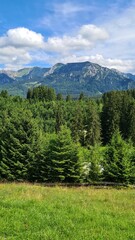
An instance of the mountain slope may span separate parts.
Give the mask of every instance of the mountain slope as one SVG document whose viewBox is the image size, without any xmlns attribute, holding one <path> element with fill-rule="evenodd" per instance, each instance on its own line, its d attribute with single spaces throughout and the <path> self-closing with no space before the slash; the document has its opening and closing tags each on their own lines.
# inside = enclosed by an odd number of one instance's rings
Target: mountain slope
<svg viewBox="0 0 135 240">
<path fill-rule="evenodd" d="M 34 87 L 40 85 L 47 85 L 55 88 L 57 92 L 60 92 L 65 95 L 67 94 L 71 94 L 75 96 L 80 94 L 81 91 L 90 96 L 98 95 L 108 91 L 115 90 L 126 90 L 130 88 L 135 87 L 135 76 L 131 74 L 125 74 L 113 69 L 106 68 L 94 63 L 88 62 L 82 62 L 80 63 L 69 63 L 65 64 L 59 63 L 55 64 L 52 68 L 43 68 L 37 67 L 20 69 L 19 71 L 0 71 L 0 89 L 6 88 L 10 93 L 14 94 L 18 93 L 18 95 L 25 95 L 29 87 Z"/>
<path fill-rule="evenodd" d="M 5 73 L 0 73 L 0 85 L 7 84 L 7 83 L 10 84 L 11 82 L 11 85 L 14 81 L 14 79 L 9 76 Z"/>
<path fill-rule="evenodd" d="M 108 91 L 115 90 L 124 90 L 128 89 L 133 80 L 129 79 L 129 77 L 124 76 L 124 74 L 118 71 L 99 66 L 101 65 L 88 62 L 84 62 L 82 63 L 69 63 L 64 65 L 62 64 L 57 67 L 52 66 L 54 70 L 50 69 L 50 74 L 46 75 L 42 81 L 42 84 L 49 85 L 50 85 L 56 89 L 56 90 L 66 94 L 69 93 L 74 95 L 78 94 L 82 91 L 86 94 L 90 95 L 101 94 Z"/>
</svg>

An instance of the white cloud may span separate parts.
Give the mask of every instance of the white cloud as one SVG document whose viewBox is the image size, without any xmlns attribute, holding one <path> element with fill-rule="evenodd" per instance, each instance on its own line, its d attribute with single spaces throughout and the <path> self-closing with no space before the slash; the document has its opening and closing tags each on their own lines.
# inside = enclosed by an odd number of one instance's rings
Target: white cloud
<svg viewBox="0 0 135 240">
<path fill-rule="evenodd" d="M 105 40 L 109 38 L 109 34 L 107 32 L 104 28 L 100 28 L 94 25 L 90 24 L 88 25 L 84 25 L 81 27 L 79 32 L 82 37 L 89 40 L 94 41 Z"/>
<path fill-rule="evenodd" d="M 56 1 L 45 1 L 43 6 L 45 13 L 38 21 L 38 25 L 35 27 L 40 27 L 43 31 L 47 30 L 47 33 L 51 33 L 51 37 L 45 38 L 40 34 L 25 29 L 20 42 L 20 35 L 17 41 L 16 29 L 10 33 L 10 29 L 4 37 L 4 45 L 7 39 L 8 39 L 7 43 L 9 47 L 9 43 L 16 48 L 25 50 L 24 54 L 28 54 L 26 58 L 26 62 L 42 62 L 52 64 L 59 62 L 92 61 L 108 67 L 117 69 L 124 72 L 131 72 L 135 73 L 135 31 L 135 0 L 127 1 L 123 1 L 119 0 L 115 1 L 107 1 L 106 5 L 100 1 L 91 1 L 90 5 L 87 1 L 78 1 L 76 0 L 60 1 L 54 0 Z M 27 31 L 34 41 L 32 44 L 31 38 L 22 38 L 28 35 Z M 19 58 L 19 51 L 18 53 L 11 59 Z M 3 39 L 0 37 L 0 44 Z M 12 38 L 12 33 L 14 37 Z"/>
<path fill-rule="evenodd" d="M 45 45 L 45 49 L 48 51 L 52 51 L 59 52 L 62 54 L 63 54 L 68 51 L 81 51 L 88 50 L 92 49 L 96 42 L 106 40 L 109 36 L 106 30 L 98 27 L 94 25 L 88 24 L 90 25 L 83 25 L 79 30 L 76 35 L 77 36 L 66 36 L 66 35 L 62 37 L 54 37 L 48 38 L 48 40 Z"/>
<path fill-rule="evenodd" d="M 20 27 L 21 28 L 9 29 L 5 35 L 0 37 L 0 64 L 4 64 L 5 68 L 15 69 L 19 69 L 20 67 L 25 65 L 31 63 L 33 59 L 32 54 L 37 52 L 44 48 L 44 37 L 39 33 L 37 33 L 26 28 Z"/>
<path fill-rule="evenodd" d="M 2 52 L 0 48 L 0 64 L 1 62 L 4 66 L 4 69 L 14 69 L 16 70 L 21 68 L 27 64 L 29 64 L 32 60 L 32 59 L 31 55 L 27 52 L 23 51 L 19 49 L 17 52 L 16 49 L 12 48 L 8 47 L 10 48 L 7 47 L 6 49 L 2 49 Z"/>
<path fill-rule="evenodd" d="M 4 65 L 5 68 L 14 69 L 18 69 L 28 64 L 32 64 L 36 65 L 40 62 L 47 64 L 54 64 L 58 62 L 64 62 L 62 63 L 72 62 L 91 61 L 110 68 L 114 68 L 119 70 L 123 72 L 131 72 L 135 73 L 134 47 L 135 35 L 133 29 L 135 28 L 134 24 L 131 20 L 135 20 L 133 8 L 130 8 L 120 15 L 116 17 L 116 20 L 108 22 L 101 27 L 91 24 L 87 24 L 83 25 L 71 34 L 66 34 L 62 36 L 56 36 L 50 37 L 45 39 L 43 35 L 22 27 L 13 29 L 9 29 L 6 34 L 0 37 L 0 63 Z M 63 14 L 67 15 L 66 11 L 70 13 L 80 11 L 82 10 L 77 7 L 71 10 L 71 6 L 69 3 L 67 10 L 63 3 Z M 56 12 L 59 12 L 59 9 L 55 9 Z"/>
<path fill-rule="evenodd" d="M 0 37 L 0 47 L 9 46 L 13 46 L 17 48 L 24 47 L 32 48 L 34 47 L 38 48 L 42 48 L 44 43 L 44 39 L 42 35 L 39 33 L 37 33 L 26 28 L 22 27 L 19 28 L 11 29 L 10 28 L 7 32 L 5 36 Z"/>
<path fill-rule="evenodd" d="M 46 53 L 53 55 L 60 54 L 61 56 L 70 54 L 73 52 L 80 51 L 78 52 L 84 51 L 91 50 L 95 44 L 99 41 L 105 40 L 109 36 L 105 30 L 93 25 L 84 25 L 79 29 L 77 33 L 73 36 L 64 35 L 63 37 L 53 37 L 49 38 L 45 41 L 43 36 L 39 33 L 37 33 L 26 28 L 21 28 L 9 29 L 5 35 L 0 37 L 0 62 L 8 66 L 12 65 L 17 67 L 19 65 L 28 64 L 32 62 L 33 60 L 38 59 L 33 55 L 37 55 L 40 60 L 39 56 L 41 56 L 40 52 L 45 55 L 46 60 Z"/>
</svg>

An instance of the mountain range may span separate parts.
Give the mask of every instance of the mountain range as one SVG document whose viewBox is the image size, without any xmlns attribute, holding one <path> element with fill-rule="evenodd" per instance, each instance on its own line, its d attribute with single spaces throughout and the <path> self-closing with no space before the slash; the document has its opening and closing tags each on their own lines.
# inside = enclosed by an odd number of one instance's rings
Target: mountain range
<svg viewBox="0 0 135 240">
<path fill-rule="evenodd" d="M 110 69 L 91 62 L 81 62 L 77 63 L 69 63 L 65 64 L 59 63 L 55 64 L 53 67 L 49 68 L 34 67 L 28 68 L 24 68 L 17 71 L 0 70 L 0 90 L 6 89 L 10 94 L 15 95 L 26 96 L 28 88 L 35 87 L 41 85 L 46 85 L 54 88 L 58 92 L 64 95 L 70 94 L 76 97 L 82 92 L 86 95 L 91 96 L 96 96 L 112 90 L 125 90 L 135 88 L 135 75 L 128 73 L 123 73 L 118 71 L 114 69 Z"/>
</svg>

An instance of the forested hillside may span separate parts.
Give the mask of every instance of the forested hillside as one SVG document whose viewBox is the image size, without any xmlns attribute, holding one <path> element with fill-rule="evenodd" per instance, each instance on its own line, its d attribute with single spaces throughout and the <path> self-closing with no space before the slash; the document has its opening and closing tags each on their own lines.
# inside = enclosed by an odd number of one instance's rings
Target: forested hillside
<svg viewBox="0 0 135 240">
<path fill-rule="evenodd" d="M 94 100 L 90 98 L 86 97 L 82 93 L 76 101 L 68 94 L 65 99 L 60 93 L 56 95 L 55 91 L 51 88 L 41 86 L 28 91 L 26 99 L 17 96 L 15 97 L 8 95 L 7 91 L 2 91 L 0 95 L 0 181 L 15 181 L 48 182 L 66 182 L 70 183 L 79 182 L 91 182 L 106 181 L 126 183 L 135 183 L 135 90 L 105 93 L 101 99 Z"/>
</svg>

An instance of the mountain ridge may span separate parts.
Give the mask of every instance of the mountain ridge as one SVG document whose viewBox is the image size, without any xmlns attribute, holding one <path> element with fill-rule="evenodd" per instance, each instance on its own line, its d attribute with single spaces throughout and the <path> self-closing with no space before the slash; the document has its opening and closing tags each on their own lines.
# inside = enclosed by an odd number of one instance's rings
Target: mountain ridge
<svg viewBox="0 0 135 240">
<path fill-rule="evenodd" d="M 10 94 L 16 95 L 26 96 L 26 91 L 27 93 L 28 88 L 37 86 L 42 85 L 46 85 L 54 88 L 56 91 L 61 93 L 65 95 L 67 94 L 71 94 L 75 96 L 83 92 L 87 95 L 92 96 L 98 95 L 108 91 L 115 90 L 126 90 L 130 88 L 135 88 L 135 75 L 128 73 L 123 73 L 115 69 L 110 69 L 106 67 L 103 67 L 98 64 L 86 61 L 87 62 L 67 63 L 68 64 L 58 63 L 50 68 L 33 67 L 20 69 L 17 71 L 4 70 L 0 70 L 0 90 L 4 89 L 8 90 Z"/>
</svg>

